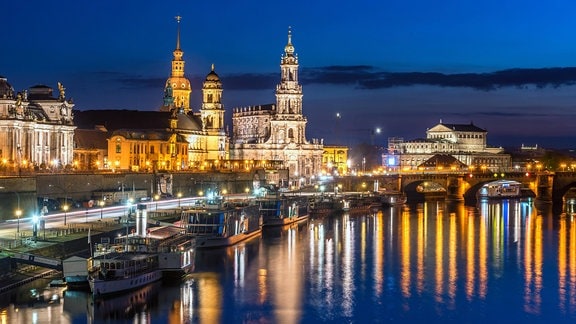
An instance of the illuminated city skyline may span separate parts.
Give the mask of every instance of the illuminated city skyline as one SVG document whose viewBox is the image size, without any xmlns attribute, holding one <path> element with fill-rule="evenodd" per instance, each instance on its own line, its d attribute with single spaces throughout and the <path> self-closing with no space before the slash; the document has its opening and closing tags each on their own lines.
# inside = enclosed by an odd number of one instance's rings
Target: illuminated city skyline
<svg viewBox="0 0 576 324">
<path fill-rule="evenodd" d="M 576 69 L 572 68 L 576 51 L 573 32 L 576 24 L 570 15 L 576 5 L 567 1 L 554 1 L 544 4 L 534 1 L 486 1 L 471 7 L 465 4 L 429 4 L 424 1 L 397 4 L 364 2 L 346 3 L 293 1 L 289 6 L 271 3 L 227 3 L 218 7 L 206 3 L 164 2 L 80 3 L 65 1 L 47 7 L 42 1 L 6 3 L 0 17 L 9 33 L 0 56 L 0 73 L 19 91 L 34 85 L 64 83 L 78 110 L 99 109 L 158 110 L 162 104 L 163 86 L 169 72 L 175 33 L 174 15 L 182 16 L 182 46 L 187 66 L 186 72 L 192 83 L 192 108 L 199 111 L 201 82 L 214 63 L 224 84 L 223 101 L 228 121 L 234 107 L 275 102 L 273 90 L 279 79 L 277 69 L 288 25 L 292 27 L 301 62 L 301 81 L 304 87 L 303 112 L 308 118 L 308 134 L 314 138 L 325 138 L 326 144 L 341 141 L 346 145 L 361 141 L 385 145 L 388 137 L 416 138 L 425 136 L 425 130 L 442 120 L 449 123 L 473 123 L 488 130 L 488 145 L 540 145 L 550 147 L 567 147 L 575 137 L 571 119 L 576 100 Z M 380 127 L 382 134 L 370 139 L 374 127 Z"/>
</svg>

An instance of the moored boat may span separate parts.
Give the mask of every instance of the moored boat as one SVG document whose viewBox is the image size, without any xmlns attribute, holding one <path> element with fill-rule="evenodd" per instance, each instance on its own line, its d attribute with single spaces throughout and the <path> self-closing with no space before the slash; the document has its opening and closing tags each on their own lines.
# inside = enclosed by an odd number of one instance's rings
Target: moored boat
<svg viewBox="0 0 576 324">
<path fill-rule="evenodd" d="M 381 207 L 381 203 L 377 197 L 373 196 L 357 196 L 351 195 L 353 196 L 346 196 L 342 198 L 342 210 L 350 214 L 357 213 L 364 213 L 368 212 L 375 211 Z"/>
<path fill-rule="evenodd" d="M 92 260 L 93 264 L 91 273 L 89 279 L 90 288 L 94 296 L 101 296 L 130 291 L 144 286 L 162 279 L 162 271 L 159 266 L 159 259 L 158 254 L 143 253 L 137 252 L 123 252 L 109 254 L 96 258 Z"/>
<path fill-rule="evenodd" d="M 379 194 L 382 205 L 384 207 L 400 206 L 406 203 L 407 199 L 406 195 L 401 192 L 381 192 Z"/>
<path fill-rule="evenodd" d="M 343 204 L 341 197 L 337 196 L 329 195 L 321 195 L 319 196 L 311 196 L 309 199 L 309 214 L 315 216 L 323 216 L 332 214 L 338 212 L 342 210 Z"/>
<path fill-rule="evenodd" d="M 477 193 L 477 198 L 482 199 L 497 199 L 518 198 L 522 198 L 525 191 L 524 191 L 520 182 L 508 180 L 498 180 L 496 181 L 490 182 L 483 185 Z"/>
<path fill-rule="evenodd" d="M 145 206 L 140 206 L 137 212 L 136 223 L 136 232 L 128 235 L 117 238 L 113 244 L 102 243 L 97 244 L 92 256 L 88 261 L 88 282 L 93 295 L 100 296 L 131 291 L 164 278 L 180 277 L 194 269 L 194 251 L 190 239 L 181 228 L 170 226 L 147 228 L 147 215 Z"/>
<path fill-rule="evenodd" d="M 252 238 L 261 234 L 261 227 L 259 209 L 259 205 L 247 201 L 239 202 L 226 201 L 222 196 L 214 195 L 207 198 L 203 201 L 201 206 L 192 208 L 187 210 L 183 210 L 181 224 L 185 229 L 187 234 L 193 238 L 195 247 L 200 248 L 218 247 L 229 246 Z"/>
<path fill-rule="evenodd" d="M 308 197 L 296 195 L 282 195 L 274 197 L 267 197 L 256 199 L 260 207 L 260 212 L 262 219 L 262 226 L 282 226 L 291 224 L 305 220 L 309 217 L 309 202 Z"/>
</svg>

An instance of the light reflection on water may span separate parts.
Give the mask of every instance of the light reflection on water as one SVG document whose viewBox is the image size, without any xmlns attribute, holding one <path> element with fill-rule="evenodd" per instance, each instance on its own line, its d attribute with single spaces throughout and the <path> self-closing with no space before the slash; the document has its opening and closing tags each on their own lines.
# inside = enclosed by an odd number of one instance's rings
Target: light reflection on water
<svg viewBox="0 0 576 324">
<path fill-rule="evenodd" d="M 316 219 L 283 229 L 265 230 L 261 238 L 234 247 L 197 252 L 195 273 L 180 285 L 162 287 L 155 292 L 141 292 L 136 296 L 150 298 L 141 308 L 134 302 L 128 307 L 120 301 L 113 302 L 114 307 L 121 306 L 125 315 L 138 323 L 212 323 L 245 322 L 280 323 L 344 322 L 499 322 L 571 322 L 576 320 L 576 222 L 569 208 L 566 213 L 552 212 L 551 208 L 535 208 L 532 203 L 514 200 L 505 200 L 500 202 L 482 202 L 473 207 L 441 202 L 430 202 L 387 209 L 370 215 L 345 215 Z M 78 294 L 53 307 L 63 307 L 63 322 L 81 322 L 87 315 L 66 305 L 73 303 L 95 307 L 90 298 Z M 33 317 L 24 314 L 35 309 L 23 307 L 16 313 L 9 307 L 0 315 L 7 323 L 14 319 Z M 99 304 L 99 311 L 92 313 L 94 322 L 111 319 L 113 312 Z"/>
</svg>

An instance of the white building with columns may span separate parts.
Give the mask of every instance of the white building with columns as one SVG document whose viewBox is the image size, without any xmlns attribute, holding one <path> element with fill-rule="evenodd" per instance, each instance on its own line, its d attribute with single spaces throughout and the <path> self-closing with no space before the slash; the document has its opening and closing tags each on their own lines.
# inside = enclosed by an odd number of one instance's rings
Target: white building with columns
<svg viewBox="0 0 576 324">
<path fill-rule="evenodd" d="M 429 159 L 436 159 L 436 155 L 450 155 L 470 169 L 502 170 L 508 170 L 511 166 L 511 156 L 505 153 L 503 147 L 488 147 L 487 142 L 487 131 L 473 124 L 449 124 L 441 122 L 426 131 L 426 138 L 406 141 L 400 138 L 390 138 L 388 142 L 388 152 L 383 156 L 384 166 L 389 169 L 402 170 L 419 170 Z"/>
<path fill-rule="evenodd" d="M 58 84 L 58 97 L 53 97 L 53 89 L 47 86 L 41 85 L 34 86 L 27 90 L 16 93 L 5 77 L 0 77 L 0 167 L 5 171 L 12 171 L 30 168 L 57 168 L 73 164 L 73 139 L 75 127 L 73 123 L 73 102 L 65 98 L 65 89 L 62 84 Z"/>
<path fill-rule="evenodd" d="M 320 174 L 321 170 L 323 147 L 322 141 L 317 139 L 306 140 L 306 128 L 307 120 L 303 113 L 302 104 L 303 91 L 298 79 L 298 71 L 299 67 L 298 58 L 291 40 L 291 31 L 288 30 L 288 41 L 281 59 L 280 67 L 281 71 L 281 79 L 276 88 L 276 104 L 271 104 L 234 108 L 232 117 L 233 131 L 230 147 L 230 158 L 234 160 L 260 160 L 283 161 L 285 167 L 289 169 L 289 174 L 292 184 L 300 183 L 300 179 L 309 180 Z"/>
</svg>

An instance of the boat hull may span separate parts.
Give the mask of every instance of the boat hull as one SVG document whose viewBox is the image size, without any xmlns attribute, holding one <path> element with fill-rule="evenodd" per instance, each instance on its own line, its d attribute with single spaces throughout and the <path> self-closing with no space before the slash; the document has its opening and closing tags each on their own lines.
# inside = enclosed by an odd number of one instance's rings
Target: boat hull
<svg viewBox="0 0 576 324">
<path fill-rule="evenodd" d="M 282 226 L 289 225 L 306 220 L 309 216 L 308 214 L 306 215 L 296 216 L 292 217 L 282 218 L 270 218 L 262 225 L 266 227 L 277 226 Z"/>
<path fill-rule="evenodd" d="M 107 280 L 96 278 L 90 278 L 89 283 L 93 296 L 102 296 L 128 292 L 147 285 L 162 279 L 162 270 L 157 269 L 152 271 L 151 271 L 128 277 L 124 278 L 115 278 L 112 280 Z"/>
<path fill-rule="evenodd" d="M 299 196 L 281 196 L 283 197 L 270 198 L 259 200 L 260 208 L 260 212 L 262 216 L 262 226 L 264 227 L 289 225 L 298 222 L 305 220 L 309 217 L 309 201 L 307 197 Z"/>
<path fill-rule="evenodd" d="M 213 248 L 230 246 L 253 238 L 261 234 L 261 229 L 260 229 L 247 233 L 242 233 L 228 237 L 221 237 L 207 236 L 205 237 L 199 236 L 195 238 L 195 248 Z"/>
</svg>

